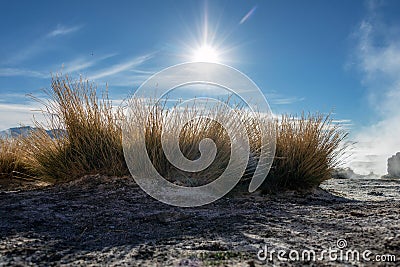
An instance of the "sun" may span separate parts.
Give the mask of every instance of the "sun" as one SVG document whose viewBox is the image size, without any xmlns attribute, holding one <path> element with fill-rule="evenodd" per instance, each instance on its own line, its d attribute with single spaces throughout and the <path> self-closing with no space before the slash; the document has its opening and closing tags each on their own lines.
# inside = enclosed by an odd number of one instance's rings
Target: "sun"
<svg viewBox="0 0 400 267">
<path fill-rule="evenodd" d="M 192 60 L 196 62 L 213 62 L 215 63 L 220 61 L 220 57 L 219 59 L 220 54 L 217 49 L 209 45 L 203 45 L 199 47 L 193 52 Z"/>
</svg>

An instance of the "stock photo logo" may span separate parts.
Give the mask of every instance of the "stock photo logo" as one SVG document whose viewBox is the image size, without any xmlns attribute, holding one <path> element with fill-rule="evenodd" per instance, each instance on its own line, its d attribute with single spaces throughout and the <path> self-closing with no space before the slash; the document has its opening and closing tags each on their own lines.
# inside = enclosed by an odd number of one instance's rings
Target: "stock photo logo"
<svg viewBox="0 0 400 267">
<path fill-rule="evenodd" d="M 253 192 L 263 183 L 271 167 L 275 153 L 276 135 L 272 113 L 265 96 L 253 81 L 238 70 L 223 64 L 207 62 L 192 62 L 172 66 L 157 73 L 144 82 L 127 102 L 126 116 L 123 125 L 123 149 L 126 162 L 130 172 L 137 183 L 147 194 L 166 204 L 183 207 L 193 207 L 208 204 L 220 198 L 232 190 L 251 166 L 252 170 L 248 191 Z M 166 180 L 163 174 L 169 174 L 169 168 L 162 164 L 160 157 L 165 157 L 175 170 L 189 174 L 186 178 L 190 181 L 195 174 L 211 170 L 222 158 L 224 171 L 214 172 L 219 177 L 213 177 L 209 183 L 196 186 L 186 186 Z M 186 93 L 190 88 L 202 92 L 210 92 L 211 96 L 203 97 L 180 97 L 176 100 L 169 98 L 171 93 L 184 87 Z M 196 145 L 197 156 L 188 158 L 182 151 L 182 138 Z M 213 134 L 214 138 L 209 138 L 205 135 L 199 140 L 199 128 L 204 131 L 224 132 L 230 140 L 217 140 L 223 135 Z M 215 91 L 224 91 L 226 98 L 216 97 Z M 241 103 L 232 105 L 230 99 L 238 99 Z M 220 147 L 229 148 L 230 151 L 217 152 Z M 256 138 L 249 138 L 253 133 L 257 131 Z M 163 151 L 154 151 L 154 143 L 157 147 Z M 152 149 L 148 149 L 150 144 L 153 144 Z"/>
<path fill-rule="evenodd" d="M 396 262 L 396 255 L 388 253 L 382 254 L 375 254 L 369 249 L 362 250 L 350 247 L 346 239 L 338 239 L 334 245 L 322 250 L 306 249 L 276 249 L 265 244 L 260 249 L 257 254 L 257 259 L 263 262 L 273 262 L 277 260 L 281 262 L 315 262 L 319 261 L 338 262 L 389 262 Z"/>
</svg>

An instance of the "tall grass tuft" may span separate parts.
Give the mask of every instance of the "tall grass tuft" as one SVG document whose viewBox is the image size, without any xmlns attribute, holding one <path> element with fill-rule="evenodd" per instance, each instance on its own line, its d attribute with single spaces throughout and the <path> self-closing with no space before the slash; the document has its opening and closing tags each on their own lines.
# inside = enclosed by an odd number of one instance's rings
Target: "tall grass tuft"
<svg viewBox="0 0 400 267">
<path fill-rule="evenodd" d="M 36 122 L 38 128 L 43 130 L 35 131 L 25 142 L 28 147 L 28 155 L 32 167 L 45 179 L 57 181 L 68 181 L 88 174 L 127 175 L 128 171 L 124 159 L 122 149 L 121 129 L 117 122 L 122 116 L 121 112 L 113 109 L 112 104 L 106 92 L 100 99 L 97 95 L 95 85 L 82 79 L 73 82 L 67 77 L 54 76 L 52 80 L 51 90 L 44 90 L 49 99 L 41 102 L 44 106 L 43 112 L 47 119 L 47 123 L 43 124 Z M 53 129 L 52 136 L 45 132 L 45 128 Z"/>
<path fill-rule="evenodd" d="M 0 139 L 0 179 L 23 179 L 31 176 L 35 174 L 30 171 L 29 165 L 25 156 L 25 150 L 21 141 L 21 137 L 8 137 L 6 138 Z"/>
<path fill-rule="evenodd" d="M 206 184 L 217 178 L 223 173 L 227 166 L 231 155 L 231 144 L 230 137 L 222 124 L 230 125 L 230 127 L 237 127 L 230 116 L 225 111 L 224 105 L 214 105 L 211 109 L 207 110 L 202 109 L 195 105 L 185 106 L 178 112 L 171 114 L 169 109 L 165 107 L 165 102 L 154 106 L 150 105 L 144 100 L 138 99 L 131 100 L 133 124 L 143 126 L 138 128 L 139 131 L 143 131 L 148 155 L 153 165 L 158 172 L 169 181 L 186 186 L 198 186 Z M 205 169 L 201 171 L 193 173 L 180 170 L 170 163 L 165 154 L 161 142 L 162 133 L 183 121 L 188 121 L 179 132 L 166 132 L 166 139 L 168 143 L 172 135 L 179 136 L 179 146 L 180 150 L 185 157 L 191 160 L 197 160 L 200 156 L 199 143 L 206 138 L 212 139 L 216 145 L 217 153 L 213 162 Z M 249 125 L 250 117 L 246 117 L 240 108 L 235 108 L 235 112 L 244 125 Z M 256 132 L 249 131 L 249 136 L 250 140 L 255 140 L 258 136 L 253 136 Z M 218 118 L 218 122 L 209 118 L 211 117 Z M 130 142 L 135 142 L 135 138 L 131 138 Z"/>
<path fill-rule="evenodd" d="M 273 192 L 285 190 L 293 190 L 302 191 L 311 189 L 316 187 L 326 180 L 331 178 L 331 174 L 334 168 L 341 164 L 347 147 L 342 143 L 348 134 L 342 129 L 340 125 L 333 123 L 330 115 L 326 116 L 319 114 L 302 114 L 300 118 L 289 115 L 282 115 L 280 121 L 276 120 L 276 127 L 277 137 L 275 158 L 272 167 L 263 186 L 263 192 Z"/>
<path fill-rule="evenodd" d="M 99 174 L 121 176 L 130 174 L 125 162 L 122 146 L 122 130 L 119 122 L 126 119 L 121 109 L 114 109 L 106 93 L 98 97 L 96 85 L 82 79 L 73 81 L 67 77 L 53 76 L 51 89 L 45 91 L 48 97 L 45 101 L 38 100 L 44 105 L 43 111 L 47 119 L 46 123 L 35 123 L 38 129 L 19 141 L 0 140 L 0 175 L 8 176 L 16 172 L 32 173 L 44 180 L 59 182 L 72 180 L 88 174 Z M 219 117 L 218 121 L 227 122 L 232 125 L 232 119 L 220 105 L 210 110 L 196 109 L 196 106 L 185 108 L 176 114 L 174 121 L 167 118 L 169 110 L 163 105 L 150 106 L 141 99 L 136 99 L 131 102 L 134 106 L 132 123 L 139 125 L 138 129 L 144 133 L 147 152 L 156 170 L 164 177 L 173 182 L 187 186 L 198 186 L 208 183 L 221 175 L 224 171 L 229 161 L 231 153 L 231 141 L 223 125 L 204 117 Z M 285 114 L 271 126 L 276 128 L 276 153 L 271 170 L 263 186 L 263 192 L 272 192 L 284 190 L 305 190 L 316 187 L 325 180 L 330 178 L 332 170 L 340 164 L 345 148 L 342 144 L 347 135 L 338 125 L 332 123 L 330 116 L 304 114 L 299 118 Z M 199 147 L 200 141 L 206 138 L 213 139 L 217 149 L 216 158 L 208 168 L 197 173 L 190 173 L 179 170 L 170 163 L 164 153 L 161 143 L 161 135 L 168 125 L 188 118 L 197 118 L 188 122 L 179 133 L 179 145 L 182 152 L 188 159 L 195 160 L 200 156 Z M 251 178 L 256 166 L 261 144 L 259 119 L 245 109 L 238 107 L 234 110 L 247 130 L 250 148 L 249 164 L 245 174 L 244 180 Z M 48 134 L 44 129 L 53 129 L 52 135 Z"/>
</svg>

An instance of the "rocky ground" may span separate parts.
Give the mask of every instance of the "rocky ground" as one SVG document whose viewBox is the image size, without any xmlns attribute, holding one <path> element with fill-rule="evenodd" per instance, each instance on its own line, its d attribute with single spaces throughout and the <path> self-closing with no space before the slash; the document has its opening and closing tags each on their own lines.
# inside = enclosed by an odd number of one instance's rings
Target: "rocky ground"
<svg viewBox="0 0 400 267">
<path fill-rule="evenodd" d="M 351 187 L 352 181 L 333 179 L 323 185 L 324 190 L 320 189 L 311 194 L 303 195 L 288 194 L 268 197 L 252 194 L 229 195 L 209 205 L 195 208 L 178 208 L 163 204 L 146 195 L 130 178 L 116 178 L 97 176 L 88 176 L 71 183 L 43 188 L 0 193 L 0 265 L 32 265 L 51 266 L 55 265 L 162 266 L 168 265 L 179 266 L 235 265 L 242 266 L 274 265 L 279 266 L 303 265 L 328 266 L 400 266 L 400 198 L 381 195 L 386 189 L 356 186 Z M 323 250 L 338 249 L 338 245 L 343 248 L 331 254 L 332 260 L 325 254 L 323 260 L 309 261 L 283 261 L 270 251 L 286 250 L 285 258 L 296 258 L 295 251 L 314 250 L 319 259 Z M 360 257 L 360 261 L 340 257 L 340 252 L 345 253 L 349 250 L 362 252 L 369 250 L 368 261 Z M 376 256 L 390 260 L 390 254 L 396 257 L 396 262 L 376 262 Z M 269 250 L 268 257 L 264 260 L 260 248 Z"/>
</svg>

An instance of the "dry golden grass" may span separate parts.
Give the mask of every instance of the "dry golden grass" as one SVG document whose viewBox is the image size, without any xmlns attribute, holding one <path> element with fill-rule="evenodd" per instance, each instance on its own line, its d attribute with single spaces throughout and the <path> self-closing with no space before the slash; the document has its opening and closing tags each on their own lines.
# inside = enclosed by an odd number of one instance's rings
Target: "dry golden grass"
<svg viewBox="0 0 400 267">
<path fill-rule="evenodd" d="M 134 119 L 131 123 L 142 126 L 137 130 L 142 130 L 145 137 L 145 141 L 148 155 L 155 169 L 164 177 L 168 180 L 186 186 L 197 186 L 207 184 L 220 176 L 224 171 L 228 164 L 231 154 L 231 143 L 229 135 L 223 125 L 229 125 L 235 129 L 239 126 L 233 121 L 231 116 L 225 112 L 225 107 L 222 105 L 217 105 L 208 110 L 202 109 L 195 105 L 186 106 L 178 112 L 171 114 L 170 109 L 166 108 L 164 103 L 153 106 L 149 105 L 147 101 L 135 99 L 131 101 L 133 115 L 131 114 Z M 161 141 L 162 132 L 171 129 L 183 121 L 188 121 L 179 132 L 175 132 L 167 131 L 166 142 L 170 141 L 172 135 L 179 136 L 179 147 L 181 152 L 187 159 L 194 160 L 200 158 L 199 143 L 206 138 L 213 140 L 217 149 L 217 153 L 214 160 L 210 166 L 203 170 L 198 172 L 187 172 L 179 169 L 172 165 L 167 158 L 164 152 Z M 255 144 L 259 137 L 257 132 L 251 131 L 248 127 L 254 127 L 251 117 L 241 109 L 237 107 L 234 112 L 237 117 L 248 131 L 251 146 Z M 209 118 L 218 118 L 218 122 Z"/>
<path fill-rule="evenodd" d="M 35 174 L 30 171 L 28 162 L 25 156 L 25 149 L 20 137 L 11 138 L 13 137 L 8 137 L 0 140 L 0 180 L 5 178 L 10 179 L 26 179 Z"/>
<path fill-rule="evenodd" d="M 121 109 L 114 109 L 107 95 L 97 96 L 95 85 L 83 80 L 72 81 L 67 77 L 55 76 L 52 80 L 51 89 L 46 91 L 49 100 L 42 102 L 47 120 L 45 125 L 37 123 L 38 130 L 18 141 L 0 140 L 0 174 L 9 176 L 16 172 L 36 175 L 46 181 L 60 182 L 75 179 L 88 174 L 101 174 L 121 176 L 129 174 L 124 158 L 122 144 L 122 130 L 119 122 L 125 118 Z M 271 170 L 263 186 L 264 193 L 283 190 L 304 190 L 316 187 L 323 181 L 330 178 L 332 169 L 340 163 L 344 150 L 342 142 L 348 135 L 337 125 L 333 125 L 329 116 L 315 115 L 303 115 L 298 119 L 292 116 L 285 115 L 273 125 L 277 131 L 276 154 Z M 200 156 L 199 143 L 205 138 L 212 138 L 217 148 L 217 155 L 212 164 L 204 170 L 197 173 L 189 173 L 178 169 L 169 162 L 164 153 L 161 143 L 161 134 L 172 120 L 167 121 L 168 109 L 162 104 L 151 107 L 137 98 L 133 103 L 134 122 L 144 133 L 147 152 L 156 170 L 166 179 L 188 186 L 196 186 L 208 183 L 221 175 L 229 162 L 231 151 L 231 142 L 226 130 L 219 123 L 203 117 L 217 116 L 221 122 L 232 122 L 231 117 L 219 106 L 207 111 L 196 109 L 196 107 L 187 107 L 176 115 L 172 124 L 193 117 L 198 117 L 188 122 L 179 133 L 179 144 L 181 152 L 189 159 L 195 160 Z M 244 125 L 248 135 L 253 167 L 248 166 L 245 177 L 251 178 L 259 155 L 261 141 L 259 120 L 243 108 L 238 107 L 234 110 Z M 54 139 L 46 133 L 45 128 L 53 130 Z"/>
<path fill-rule="evenodd" d="M 25 139 L 25 144 L 28 148 L 28 156 L 31 167 L 37 171 L 40 176 L 47 180 L 62 181 L 72 180 L 87 174 L 128 175 L 122 151 L 121 130 L 116 122 L 122 115 L 119 111 L 115 112 L 112 108 L 112 104 L 106 93 L 99 99 L 94 85 L 85 80 L 71 81 L 68 77 L 64 78 L 57 76 L 52 79 L 51 90 L 45 91 L 49 97 L 47 101 L 42 103 L 45 107 L 43 111 L 47 118 L 47 125 L 36 124 L 39 129 L 47 128 L 54 129 L 53 133 L 56 138 L 52 138 L 43 130 L 35 131 L 29 138 Z"/>
<path fill-rule="evenodd" d="M 333 124 L 329 115 L 325 116 L 321 114 L 310 114 L 307 116 L 303 114 L 300 118 L 288 115 L 283 115 L 280 120 L 276 122 L 277 137 L 275 158 L 270 172 L 263 186 L 265 192 L 285 190 L 306 190 L 317 187 L 321 183 L 326 180 L 331 178 L 332 169 L 340 165 L 347 148 L 343 143 L 348 134 L 337 124 Z"/>
</svg>

